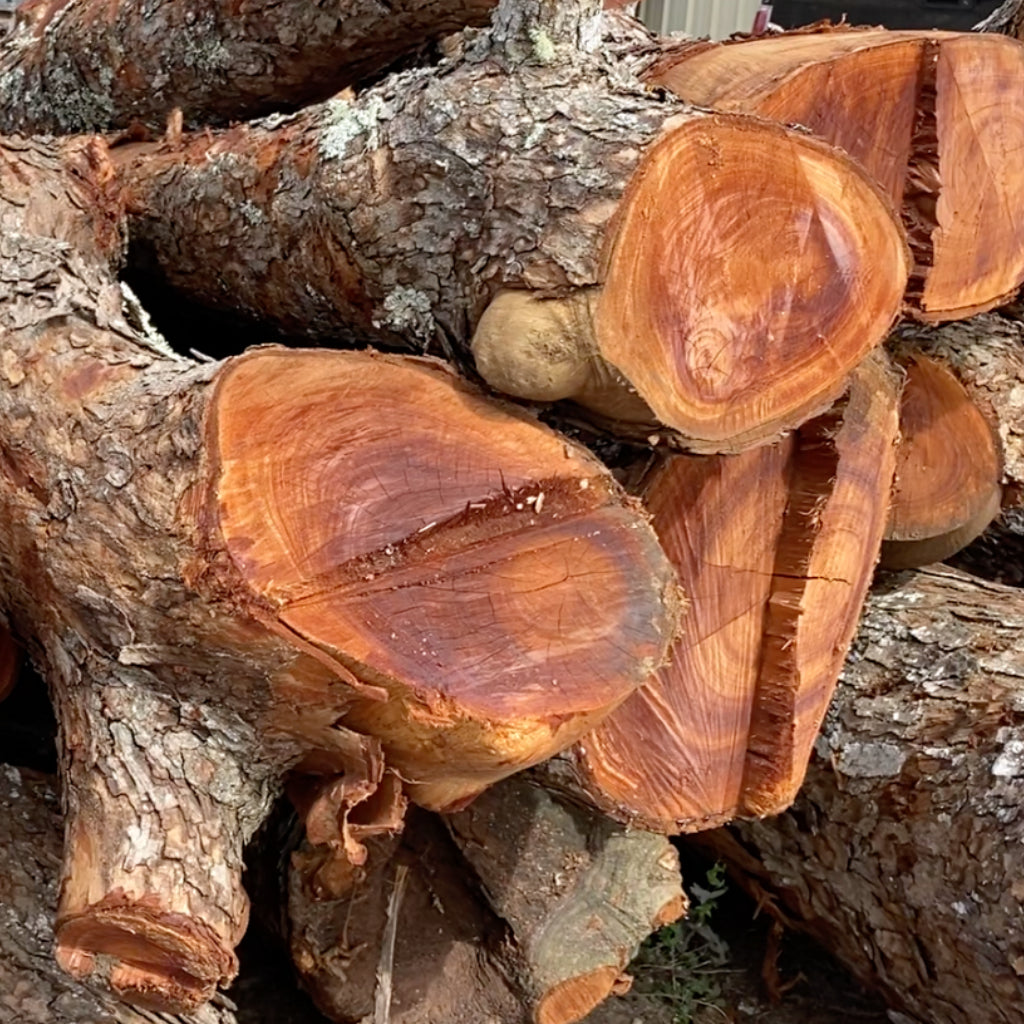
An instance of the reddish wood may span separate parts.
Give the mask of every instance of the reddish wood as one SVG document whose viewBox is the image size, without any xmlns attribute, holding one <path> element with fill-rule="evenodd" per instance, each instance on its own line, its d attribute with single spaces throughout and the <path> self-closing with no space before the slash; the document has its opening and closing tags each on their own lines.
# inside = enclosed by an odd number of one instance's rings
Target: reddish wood
<svg viewBox="0 0 1024 1024">
<path fill-rule="evenodd" d="M 687 47 L 666 57 L 647 77 L 690 101 L 718 109 L 748 111 L 806 127 L 852 154 L 883 186 L 902 209 L 915 260 L 907 295 L 916 316 L 934 322 L 963 318 L 1006 302 L 1024 281 L 1024 222 L 1013 213 L 1024 201 L 1024 176 L 1014 155 L 1024 144 L 1024 45 L 1006 37 L 957 33 L 894 32 L 827 28 L 715 46 Z"/>
</svg>

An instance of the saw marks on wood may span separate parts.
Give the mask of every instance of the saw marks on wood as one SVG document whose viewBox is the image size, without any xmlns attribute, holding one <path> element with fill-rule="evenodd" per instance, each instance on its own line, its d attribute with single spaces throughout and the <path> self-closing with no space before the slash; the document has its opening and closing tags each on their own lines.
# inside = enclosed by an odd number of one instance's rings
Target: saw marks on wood
<svg viewBox="0 0 1024 1024">
<path fill-rule="evenodd" d="M 344 724 L 381 738 L 388 760 L 413 786 L 414 799 L 440 807 L 459 801 L 499 778 L 565 747 L 637 688 L 661 661 L 676 628 L 676 583 L 651 528 L 595 459 L 526 416 L 494 404 L 435 362 L 355 353 L 261 350 L 231 363 L 221 378 L 210 444 L 218 456 L 214 479 L 218 531 L 240 576 L 259 601 L 270 603 L 283 626 L 389 696 L 389 700 L 355 699 Z"/>
<path fill-rule="evenodd" d="M 669 832 L 700 830 L 741 815 L 773 813 L 788 805 L 795 794 L 854 631 L 881 543 L 894 467 L 898 409 L 896 377 L 881 358 L 871 358 L 854 373 L 848 395 L 833 410 L 803 426 L 787 443 L 728 458 L 674 457 L 663 464 L 645 492 L 659 535 L 693 603 L 670 664 L 574 748 L 583 788 L 607 811 L 643 826 Z"/>
<path fill-rule="evenodd" d="M 707 47 L 692 47 L 664 58 L 649 79 L 696 103 L 730 111 L 745 111 L 804 126 L 853 155 L 901 207 L 916 261 L 907 298 L 918 316 L 931 322 L 958 319 L 1005 302 L 1024 278 L 1024 45 L 1002 36 L 937 32 L 890 32 L 883 30 L 831 30 Z"/>
<path fill-rule="evenodd" d="M 847 157 L 809 137 L 782 130 L 772 134 L 762 122 L 721 117 L 691 122 L 669 133 L 648 154 L 630 184 L 610 241 L 603 288 L 595 312 L 595 334 L 599 353 L 635 387 L 660 422 L 680 431 L 693 451 L 731 451 L 764 442 L 825 409 L 841 393 L 848 372 L 881 340 L 898 306 L 907 266 L 902 235 L 873 183 Z"/>
</svg>

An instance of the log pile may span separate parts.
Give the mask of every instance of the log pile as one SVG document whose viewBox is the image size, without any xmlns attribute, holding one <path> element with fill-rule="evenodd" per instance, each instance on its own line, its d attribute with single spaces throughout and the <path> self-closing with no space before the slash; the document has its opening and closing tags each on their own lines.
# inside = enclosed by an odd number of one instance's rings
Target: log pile
<svg viewBox="0 0 1024 1024">
<path fill-rule="evenodd" d="M 102 991 L 110 1020 L 169 1013 L 222 1024 L 248 914 L 241 851 L 285 789 L 301 822 L 301 838 L 277 843 L 288 940 L 297 971 L 323 1011 L 338 1022 L 568 1024 L 629 983 L 626 966 L 644 936 L 685 912 L 677 856 L 665 836 L 783 812 L 799 792 L 878 562 L 912 568 L 956 552 L 1022 495 L 1022 330 L 993 312 L 1024 282 L 1024 178 L 1013 158 L 1024 123 L 1024 45 L 1008 37 L 821 29 L 715 47 L 661 42 L 598 0 L 368 3 L 29 0 L 0 56 L 0 498 L 0 699 L 11 689 L 22 650 L 45 677 L 56 709 L 65 838 L 57 903 L 50 784 L 10 770 L 27 819 L 46 817 L 46 893 L 14 877 L 12 901 L 36 930 L 0 948 L 0 971 L 15 977 L 52 923 L 55 961 L 11 987 L 7 1003 L 26 1020 L 38 987 L 52 1020 L 83 1024 L 101 1012 L 69 993 Z M 147 291 L 233 317 L 222 361 L 187 353 L 192 341 L 154 328 L 122 272 Z M 901 734 L 901 766 L 920 757 L 926 731 Z M 246 348 L 256 325 L 270 325 L 285 344 Z M 21 857 L 15 826 L 0 839 L 5 864 Z M 865 75 L 880 83 L 869 104 L 850 102 Z"/>
</svg>

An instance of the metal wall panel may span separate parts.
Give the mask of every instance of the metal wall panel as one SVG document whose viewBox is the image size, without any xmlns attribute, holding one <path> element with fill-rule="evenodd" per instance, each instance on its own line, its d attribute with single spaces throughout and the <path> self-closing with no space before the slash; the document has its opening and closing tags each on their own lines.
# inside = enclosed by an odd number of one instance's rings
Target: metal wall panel
<svg viewBox="0 0 1024 1024">
<path fill-rule="evenodd" d="M 750 32 L 760 0 L 644 0 L 640 7 L 640 18 L 656 34 L 680 32 L 697 37 L 709 36 L 713 39 L 722 39 L 737 31 Z"/>
</svg>

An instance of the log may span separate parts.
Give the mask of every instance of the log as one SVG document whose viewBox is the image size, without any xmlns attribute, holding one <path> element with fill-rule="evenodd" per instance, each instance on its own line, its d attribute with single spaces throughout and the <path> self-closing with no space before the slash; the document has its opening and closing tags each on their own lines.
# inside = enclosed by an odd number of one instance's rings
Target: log
<svg viewBox="0 0 1024 1024">
<path fill-rule="evenodd" d="M 53 932 L 61 854 L 62 819 L 56 783 L 53 777 L 3 764 L 0 768 L 0 861 L 0 905 L 4 927 L 0 928 L 0 1020 L 14 1024 L 236 1024 L 235 1014 L 224 1005 L 206 1005 L 187 1019 L 153 1016 L 96 992 L 60 971 L 52 958 Z"/>
<path fill-rule="evenodd" d="M 1000 513 L 1002 489 L 999 440 L 950 367 L 912 350 L 902 362 L 906 373 L 900 408 L 900 438 L 894 487 L 880 563 L 890 569 L 912 568 L 943 560 L 962 549 L 983 532 Z"/>
<path fill-rule="evenodd" d="M 814 139 L 738 115 L 703 113 L 639 89 L 624 63 L 614 70 L 578 51 L 541 64 L 531 56 L 510 64 L 510 40 L 496 28 L 443 67 L 398 74 L 354 99 L 338 98 L 294 116 L 117 150 L 138 252 L 173 286 L 212 306 L 231 306 L 301 336 L 357 343 L 374 333 L 396 346 L 445 353 L 470 365 L 469 338 L 478 370 L 493 387 L 518 397 L 547 401 L 569 397 L 646 436 L 658 421 L 696 451 L 732 450 L 769 440 L 829 406 L 842 391 L 848 373 L 880 340 L 897 312 L 907 267 L 901 230 L 874 186 L 849 159 Z M 757 168 L 757 202 L 750 203 L 750 168 Z"/>
<path fill-rule="evenodd" d="M 743 823 L 703 836 L 757 895 L 761 905 L 816 935 L 863 983 L 884 993 L 891 1006 L 930 1024 L 1009 1024 L 1018 1020 L 1024 988 L 1024 940 L 1020 928 L 1024 818 L 1022 814 L 1022 769 L 1020 629 L 1024 623 L 1024 598 L 1019 590 L 984 582 L 943 566 L 885 577 L 871 598 L 801 793 L 792 810 L 771 821 Z"/>
<path fill-rule="evenodd" d="M 370 0 L 329 0 L 311 5 L 300 0 L 249 0 L 241 4 L 224 0 L 162 0 L 31 0 L 21 5 L 0 57 L 0 132 L 60 134 L 128 128 L 135 124 L 161 129 L 176 107 L 188 126 L 226 123 L 300 107 L 355 85 L 446 34 L 487 22 L 495 0 L 400 0 L 385 7 Z"/>
<path fill-rule="evenodd" d="M 736 456 L 709 458 L 676 456 L 664 463 L 643 490 L 657 531 L 693 603 L 668 665 L 577 745 L 553 771 L 614 817 L 667 833 L 705 829 L 742 815 L 775 813 L 792 803 L 855 629 L 881 544 L 894 468 L 899 382 L 882 360 L 871 359 L 855 373 L 848 398 L 831 413 L 806 425 L 787 443 Z"/>
<path fill-rule="evenodd" d="M 294 858 L 288 886 L 293 955 L 305 983 L 324 1012 L 341 1023 L 368 1017 L 383 987 L 381 963 L 389 963 L 392 1024 L 517 1024 L 566 1024 L 580 1020 L 611 993 L 629 984 L 622 974 L 644 937 L 677 918 L 685 908 L 676 853 L 663 837 L 624 829 L 589 811 L 563 803 L 521 775 L 497 785 L 447 821 L 450 839 L 436 817 L 421 813 L 410 817 L 404 837 L 373 841 L 366 869 L 352 872 L 350 890 L 339 898 L 316 900 L 304 856 Z"/>
<path fill-rule="evenodd" d="M 665 57 L 648 75 L 648 82 L 668 88 L 688 101 L 722 110 L 745 111 L 804 126 L 848 152 L 872 174 L 901 209 L 914 257 L 907 297 L 915 316 L 930 323 L 960 319 L 1007 302 L 1024 280 L 1024 222 L 1006 212 L 1019 209 L 1024 201 L 1024 177 L 1013 155 L 1024 143 L 1024 47 L 1018 41 L 994 35 L 849 29 L 829 27 L 729 44 L 685 47 Z"/>
<path fill-rule="evenodd" d="M 246 900 L 240 884 L 242 844 L 261 821 L 286 769 L 297 766 L 327 775 L 364 772 L 377 744 L 420 802 L 446 808 L 574 740 L 637 687 L 660 662 L 675 631 L 679 603 L 674 576 L 644 518 L 595 458 L 518 411 L 494 403 L 432 361 L 354 353 L 260 349 L 224 364 L 196 365 L 130 325 L 139 316 L 109 272 L 122 243 L 112 167 L 96 139 L 61 144 L 9 139 L 0 146 L 4 185 L 0 213 L 3 352 L 0 375 L 0 584 L 3 614 L 50 684 L 57 706 L 68 818 L 64 876 L 57 922 L 57 958 L 65 969 L 147 1007 L 182 1013 L 200 1006 L 238 970 L 233 949 L 245 928 Z"/>
<path fill-rule="evenodd" d="M 966 390 L 972 404 L 981 412 L 998 441 L 1004 507 L 1017 507 L 1024 498 L 1024 352 L 1024 326 L 1019 319 L 989 313 L 967 321 L 931 328 L 910 324 L 902 324 L 889 345 L 898 357 L 907 358 L 920 353 L 950 369 Z"/>
</svg>

